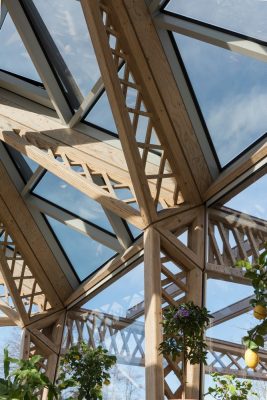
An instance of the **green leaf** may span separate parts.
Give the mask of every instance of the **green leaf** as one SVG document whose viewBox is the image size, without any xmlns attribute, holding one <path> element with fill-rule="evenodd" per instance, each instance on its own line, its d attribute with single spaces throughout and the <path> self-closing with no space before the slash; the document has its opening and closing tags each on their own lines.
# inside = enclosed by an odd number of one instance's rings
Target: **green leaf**
<svg viewBox="0 0 267 400">
<path fill-rule="evenodd" d="M 0 395 L 4 395 L 8 394 L 7 389 L 8 391 L 8 385 L 6 381 L 6 384 L 3 384 L 1 381 L 0 386 Z"/>
<path fill-rule="evenodd" d="M 256 350 L 256 352 L 259 348 L 259 347 L 255 341 L 251 340 L 249 340 L 248 344 L 248 348 L 252 350 Z"/>
<path fill-rule="evenodd" d="M 267 259 L 267 250 L 264 251 L 264 252 L 260 254 L 259 259 L 259 263 L 263 265 L 266 265 Z"/>
<path fill-rule="evenodd" d="M 254 340 L 256 344 L 260 347 L 264 347 L 264 337 L 260 335 L 257 335 Z"/>
<path fill-rule="evenodd" d="M 41 361 L 42 359 L 43 358 L 39 355 L 36 355 L 32 356 L 30 360 L 31 364 L 35 364 L 34 365 Z"/>
<path fill-rule="evenodd" d="M 4 375 L 6 379 L 9 375 L 10 369 L 10 363 L 8 349 L 6 346 L 4 349 Z"/>
</svg>

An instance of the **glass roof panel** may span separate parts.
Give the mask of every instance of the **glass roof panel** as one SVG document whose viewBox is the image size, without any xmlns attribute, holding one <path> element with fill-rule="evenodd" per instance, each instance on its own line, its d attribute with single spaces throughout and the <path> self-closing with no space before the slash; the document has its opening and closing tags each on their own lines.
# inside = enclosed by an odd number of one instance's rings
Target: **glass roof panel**
<svg viewBox="0 0 267 400">
<path fill-rule="evenodd" d="M 135 239 L 142 234 L 142 230 L 141 230 L 133 225 L 129 223 L 127 223 L 128 227 L 129 228 L 132 235 L 134 239 Z"/>
<path fill-rule="evenodd" d="M 30 179 L 32 175 L 36 170 L 39 166 L 38 164 L 25 155 L 19 152 L 12 147 L 7 144 L 4 145 L 9 155 L 12 159 L 24 181 L 26 182 Z"/>
<path fill-rule="evenodd" d="M 206 122 L 212 141 L 222 166 L 224 166 L 264 134 L 267 130 L 267 115 L 266 111 L 267 91 L 267 74 L 266 64 L 255 59 L 248 57 L 175 33 L 174 38 L 184 63 L 199 105 Z"/>
<path fill-rule="evenodd" d="M 110 106 L 106 91 L 104 91 L 93 106 L 85 118 L 85 121 L 117 135 L 118 135 L 117 130 L 115 123 Z"/>
<path fill-rule="evenodd" d="M 86 236 L 72 229 L 60 222 L 50 217 L 46 216 L 47 220 L 65 252 L 80 280 L 83 280 L 103 265 L 110 259 L 116 255 L 114 251 Z"/>
<path fill-rule="evenodd" d="M 100 204 L 93 200 L 51 173 L 47 172 L 34 189 L 33 193 L 70 212 L 85 220 L 86 220 L 103 229 L 114 234 L 112 227 L 103 209 Z"/>
<path fill-rule="evenodd" d="M 24 45 L 9 14 L 7 14 L 1 29 L 0 30 L 0 69 L 13 73 L 38 82 L 42 82 L 36 70 Z"/>
<path fill-rule="evenodd" d="M 97 80 L 100 76 L 98 65 L 88 31 L 80 3 L 79 1 L 67 0 L 45 0 L 33 0 L 33 1 L 58 49 L 82 94 L 86 96 Z"/>
<path fill-rule="evenodd" d="M 267 4 L 266 0 L 184 0 L 171 0 L 165 8 L 165 10 L 171 12 L 210 24 L 218 26 L 222 28 L 236 32 L 265 41 L 267 41 L 267 27 L 266 22 L 267 8 Z"/>
<path fill-rule="evenodd" d="M 241 192 L 224 205 L 227 207 L 229 207 L 239 211 L 253 216 L 259 218 L 267 220 L 267 204 L 266 200 L 267 188 L 267 175 L 264 176 L 252 184 L 247 188 Z"/>
<path fill-rule="evenodd" d="M 33 173 L 35 172 L 39 165 L 40 164 L 38 164 L 34 161 L 30 159 L 30 158 L 23 154 L 22 155 L 22 156 L 24 160 L 32 172 Z"/>
</svg>

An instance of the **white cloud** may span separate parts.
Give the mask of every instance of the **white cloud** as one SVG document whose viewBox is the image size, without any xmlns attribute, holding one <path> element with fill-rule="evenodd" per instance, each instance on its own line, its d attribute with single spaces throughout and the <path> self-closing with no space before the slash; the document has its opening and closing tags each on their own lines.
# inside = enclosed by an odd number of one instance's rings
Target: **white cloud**
<svg viewBox="0 0 267 400">
<path fill-rule="evenodd" d="M 264 93 L 262 89 L 255 87 L 247 94 L 242 94 L 226 98 L 219 104 L 214 105 L 210 110 L 207 120 L 207 124 L 219 155 L 223 162 L 227 162 L 247 147 L 267 131 L 267 115 L 266 111 L 267 97 L 267 93 Z"/>
</svg>

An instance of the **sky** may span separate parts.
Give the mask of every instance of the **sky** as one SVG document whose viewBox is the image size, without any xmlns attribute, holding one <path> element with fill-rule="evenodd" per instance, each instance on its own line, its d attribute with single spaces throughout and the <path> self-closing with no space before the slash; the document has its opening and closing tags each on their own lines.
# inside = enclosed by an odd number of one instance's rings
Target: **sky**
<svg viewBox="0 0 267 400">
<path fill-rule="evenodd" d="M 174 37 L 184 63 L 214 145 L 216 151 L 222 166 L 224 166 L 261 136 L 267 132 L 267 115 L 266 111 L 267 93 L 267 78 L 266 63 L 188 37 L 174 33 Z"/>
<path fill-rule="evenodd" d="M 267 12 L 267 0 L 171 0 L 166 7 L 166 10 L 221 27 L 232 31 L 237 32 L 265 41 L 267 40 L 266 14 Z"/>
<path fill-rule="evenodd" d="M 267 81 L 266 64 L 253 59 L 188 38 L 176 33 L 174 36 L 186 67 L 222 165 L 224 165 L 254 141 L 267 131 L 266 94 Z M 68 8 L 65 0 L 52 1 L 34 0 L 36 6 L 44 20 L 54 40 L 82 93 L 85 97 L 99 76 L 99 71 L 79 2 L 67 0 Z M 267 40 L 266 18 L 267 2 L 258 0 L 196 0 L 172 0 L 167 9 L 192 17 L 200 19 L 262 39 Z M 34 192 L 43 197 L 112 232 L 112 228 L 99 205 L 50 174 L 46 174 Z M 50 217 L 49 221 L 72 261 L 76 263 L 77 271 L 81 279 L 104 261 L 113 256 L 114 252 L 95 242 L 90 241 Z M 143 283 L 142 266 L 140 266 L 87 303 L 89 308 L 113 313 L 118 317 L 124 316 L 127 309 L 143 300 Z M 8 14 L 0 34 L 0 68 L 40 81 L 39 77 Z M 266 193 L 267 177 L 265 176 L 230 201 L 225 205 L 266 220 L 267 212 Z M 251 290 L 241 285 L 214 280 L 208 282 L 207 291 L 207 308 L 213 312 L 245 297 L 251 294 Z M 251 325 L 251 312 L 209 330 L 208 335 L 240 343 L 245 329 Z M 116 133 L 116 129 L 105 92 L 100 101 L 88 116 L 88 120 Z M 16 335 L 14 328 L 0 328 L 0 351 L 11 336 Z M 143 380 L 143 372 L 132 371 L 133 376 L 140 375 L 141 388 Z M 139 398 L 143 396 L 142 388 L 137 391 Z M 128 370 L 119 373 L 129 374 Z M 96 258 L 92 262 L 92 253 Z M 47 190 L 53 186 L 54 191 Z"/>
</svg>

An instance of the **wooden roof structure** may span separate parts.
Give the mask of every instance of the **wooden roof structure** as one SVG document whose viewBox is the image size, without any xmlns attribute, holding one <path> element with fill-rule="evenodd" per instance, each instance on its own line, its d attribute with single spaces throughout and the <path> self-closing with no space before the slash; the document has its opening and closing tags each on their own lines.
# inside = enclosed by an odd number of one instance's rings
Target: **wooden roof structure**
<svg viewBox="0 0 267 400">
<path fill-rule="evenodd" d="M 42 82 L 43 87 L 7 71 L 0 71 L 0 326 L 20 326 L 23 330 L 22 353 L 25 358 L 37 351 L 44 356 L 44 368 L 50 378 L 54 378 L 60 354 L 79 338 L 88 339 L 91 345 L 111 343 L 110 351 L 117 355 L 118 363 L 146 367 L 145 400 L 181 399 L 199 399 L 204 373 L 215 371 L 266 381 L 267 353 L 262 351 L 260 367 L 250 374 L 243 365 L 243 346 L 214 338 L 207 339 L 210 357 L 204 372 L 201 366 L 182 365 L 182 360 L 163 359 L 157 350 L 162 338 L 161 326 L 162 310 L 169 305 L 176 306 L 184 300 L 191 300 L 200 305 L 205 303 L 206 280 L 213 279 L 249 286 L 242 272 L 233 268 L 237 260 L 247 258 L 255 261 L 267 240 L 267 218 L 258 218 L 224 206 L 226 202 L 267 174 L 267 142 L 265 134 L 226 166 L 221 167 L 197 109 L 175 53 L 169 30 L 266 63 L 267 59 L 266 44 L 250 38 L 166 13 L 161 0 L 77 0 L 83 14 L 100 72 L 100 77 L 86 96 L 82 95 L 47 29 L 34 1 L 5 0 L 0 2 L 0 38 L 8 14 L 11 18 Z M 144 263 L 144 298 L 129 309 L 125 317 L 119 318 L 107 312 L 101 314 L 83 304 L 125 275 L 140 263 Z M 48 172 L 93 201 L 109 221 L 111 232 L 73 211 L 33 192 Z M 47 222 L 49 218 L 109 249 L 114 256 L 91 271 L 90 260 L 93 256 L 88 249 L 88 270 L 83 271 L 82 278 L 71 264 L 68 253 Z M 84 123 L 84 118 L 103 92 L 107 96 L 118 133 L 116 137 L 97 125 Z M 249 296 L 215 312 L 214 327 L 250 311 Z M 57 185 L 45 188 L 56 196 Z M 170 375 L 176 376 L 176 383 L 169 384 Z M 135 238 L 129 227 L 141 232 Z M 38 166 L 31 172 L 29 160 Z M 185 371 L 185 378 L 181 379 L 181 370 Z"/>
</svg>

